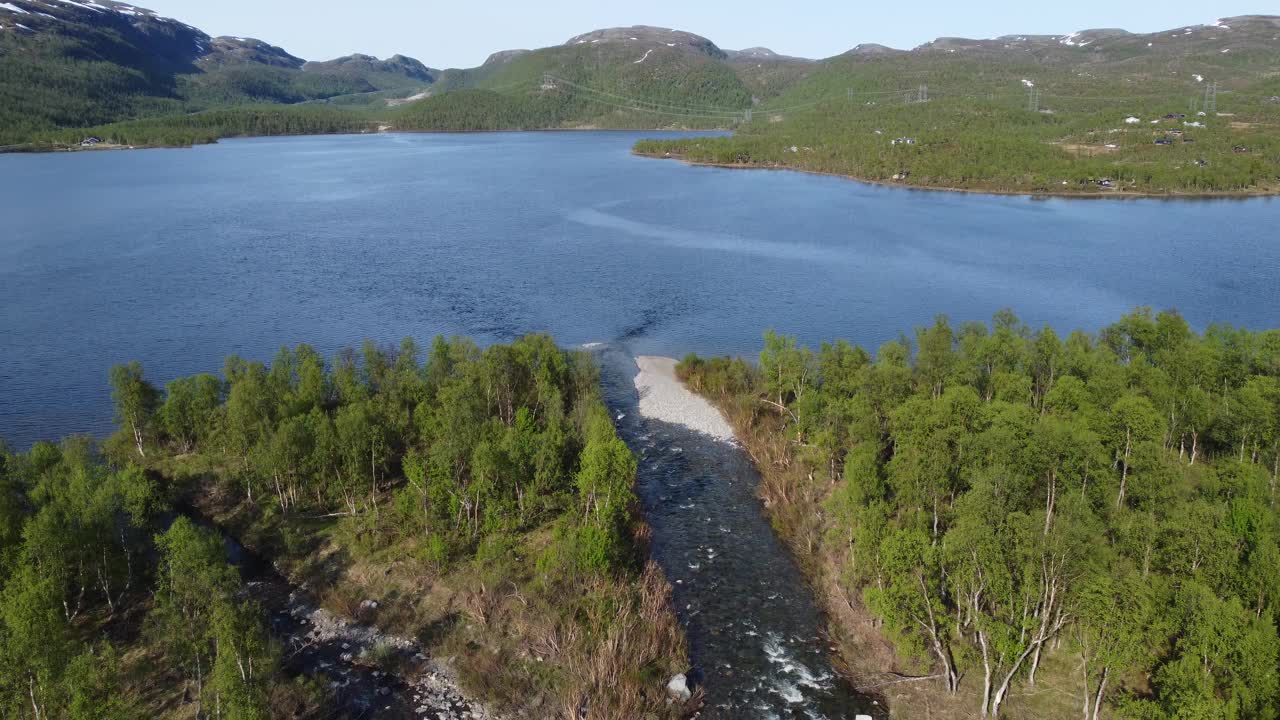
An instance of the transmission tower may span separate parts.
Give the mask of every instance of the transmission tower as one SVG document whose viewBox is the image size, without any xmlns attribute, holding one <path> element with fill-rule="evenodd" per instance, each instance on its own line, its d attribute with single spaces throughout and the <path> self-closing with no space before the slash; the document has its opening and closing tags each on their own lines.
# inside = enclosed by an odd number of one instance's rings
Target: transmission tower
<svg viewBox="0 0 1280 720">
<path fill-rule="evenodd" d="M 1038 88 L 1034 86 L 1028 87 L 1028 110 L 1032 112 L 1039 112 L 1040 93 Z"/>
<path fill-rule="evenodd" d="M 744 122 L 749 124 L 752 120 L 752 109 L 748 109 L 744 111 Z"/>
<path fill-rule="evenodd" d="M 918 87 L 918 93 L 917 102 L 928 102 L 928 89 L 927 85 L 923 84 Z"/>
<path fill-rule="evenodd" d="M 1217 83 L 1213 82 L 1208 85 L 1205 90 L 1205 96 L 1203 106 L 1204 113 L 1216 113 L 1217 109 L 1216 103 L 1217 89 Z"/>
</svg>

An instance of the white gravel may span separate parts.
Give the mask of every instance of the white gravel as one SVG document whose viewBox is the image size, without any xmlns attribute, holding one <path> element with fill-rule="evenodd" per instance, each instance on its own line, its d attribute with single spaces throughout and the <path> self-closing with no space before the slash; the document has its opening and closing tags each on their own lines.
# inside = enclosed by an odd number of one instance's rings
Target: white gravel
<svg viewBox="0 0 1280 720">
<path fill-rule="evenodd" d="M 639 410 L 641 415 L 646 418 L 679 425 L 708 436 L 720 442 L 736 444 L 735 434 L 731 426 L 720 412 L 706 400 L 687 389 L 676 377 L 675 368 L 677 361 L 671 358 L 648 356 L 636 357 L 639 372 L 633 381 L 639 393 Z"/>
</svg>

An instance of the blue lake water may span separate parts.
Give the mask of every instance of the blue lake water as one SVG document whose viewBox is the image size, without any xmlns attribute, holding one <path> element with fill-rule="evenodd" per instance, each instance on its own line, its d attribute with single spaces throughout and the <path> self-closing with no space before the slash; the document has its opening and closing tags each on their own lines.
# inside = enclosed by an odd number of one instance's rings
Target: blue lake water
<svg viewBox="0 0 1280 720">
<path fill-rule="evenodd" d="M 689 634 L 696 675 L 706 680 L 708 717 L 845 717 L 853 708 L 880 713 L 838 681 L 827 662 L 817 607 L 753 497 L 756 475 L 744 456 L 676 428 L 638 420 L 629 383 L 633 354 L 756 353 L 763 329 L 778 328 L 812 344 L 841 336 L 872 348 L 945 312 L 955 321 L 982 320 L 1009 306 L 1031 325 L 1094 331 L 1137 305 L 1179 309 L 1197 328 L 1217 320 L 1261 329 L 1280 322 L 1280 202 L 1264 198 L 1237 201 L 1063 200 L 908 191 L 804 174 L 699 168 L 630 156 L 632 142 L 650 133 L 544 133 L 467 135 L 383 135 L 241 140 L 190 150 L 0 156 L 0 435 L 16 448 L 78 432 L 106 433 L 112 424 L 106 372 L 112 363 L 140 359 L 154 382 L 220 368 L 227 353 L 268 361 L 278 347 L 307 341 L 326 353 L 361 342 L 462 333 L 485 343 L 548 330 L 564 345 L 602 343 L 607 395 L 620 412 L 620 429 L 641 459 L 640 491 L 655 532 L 654 554 L 676 586 L 676 605 Z"/>
<path fill-rule="evenodd" d="M 488 343 L 543 329 L 566 345 L 626 338 L 632 350 L 650 354 L 755 353 L 763 330 L 772 326 L 811 343 L 842 336 L 872 347 L 946 312 L 956 321 L 984 319 L 1009 306 L 1030 324 L 1095 330 L 1137 305 L 1178 308 L 1197 327 L 1216 320 L 1262 328 L 1280 321 L 1280 202 L 1269 199 L 1234 201 L 1088 201 L 907 191 L 803 174 L 698 168 L 632 156 L 628 149 L 641 133 L 603 133 L 343 136 L 236 140 L 196 149 L 0 156 L 0 435 L 16 447 L 74 432 L 102 432 L 110 426 L 107 369 L 113 362 L 141 359 L 155 381 L 218 368 L 229 352 L 267 360 L 280 345 L 306 341 L 327 352 L 369 338 L 382 342 L 456 332 Z"/>
</svg>

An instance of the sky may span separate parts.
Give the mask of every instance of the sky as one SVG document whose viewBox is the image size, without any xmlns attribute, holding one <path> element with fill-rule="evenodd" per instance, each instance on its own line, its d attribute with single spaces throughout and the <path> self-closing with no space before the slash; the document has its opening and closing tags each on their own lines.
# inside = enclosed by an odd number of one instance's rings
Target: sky
<svg viewBox="0 0 1280 720">
<path fill-rule="evenodd" d="M 628 0 L 448 0 L 140 0 L 139 4 L 202 29 L 209 34 L 253 37 L 273 43 L 304 59 L 322 60 L 358 52 L 385 58 L 398 53 L 414 57 L 435 68 L 475 67 L 496 50 L 553 46 L 577 34 L 600 28 L 636 24 L 663 26 L 697 33 L 730 50 L 763 45 L 783 54 L 816 58 L 834 56 L 862 43 L 877 43 L 909 49 L 940 36 L 991 37 L 1008 34 L 1065 34 L 1086 28 L 1119 27 L 1135 32 L 1150 32 L 1195 24 L 1210 24 L 1220 17 L 1264 12 L 1272 0 L 1197 2 L 1193 0 L 1166 0 L 1155 5 L 1104 0 L 1076 0 L 1056 3 L 1033 0 L 1000 0 L 990 1 L 918 0 L 907 5 L 860 0 Z"/>
</svg>

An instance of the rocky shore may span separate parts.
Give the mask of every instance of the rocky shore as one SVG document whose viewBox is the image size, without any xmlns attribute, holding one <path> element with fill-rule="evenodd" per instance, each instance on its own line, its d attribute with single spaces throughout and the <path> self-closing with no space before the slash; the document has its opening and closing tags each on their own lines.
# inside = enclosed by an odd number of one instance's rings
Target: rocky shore
<svg viewBox="0 0 1280 720">
<path fill-rule="evenodd" d="M 675 371 L 677 361 L 671 358 L 651 356 L 640 356 L 635 359 L 639 370 L 633 381 L 639 395 L 639 410 L 643 417 L 682 426 L 725 443 L 736 444 L 734 431 L 720 411 L 704 398 L 689 391 L 677 377 Z"/>
</svg>

